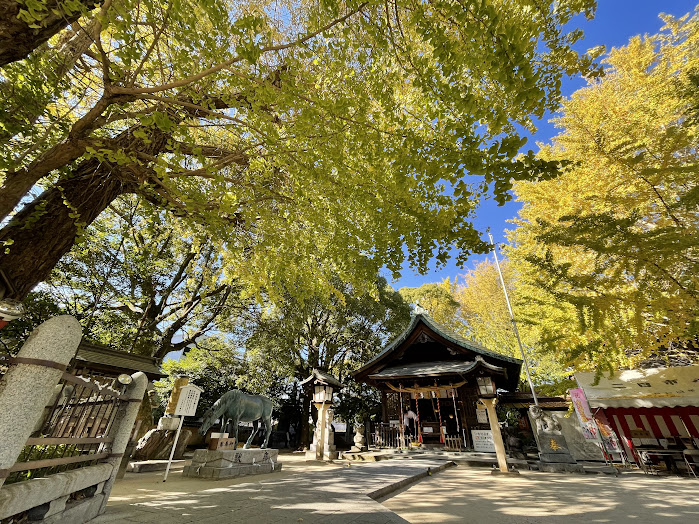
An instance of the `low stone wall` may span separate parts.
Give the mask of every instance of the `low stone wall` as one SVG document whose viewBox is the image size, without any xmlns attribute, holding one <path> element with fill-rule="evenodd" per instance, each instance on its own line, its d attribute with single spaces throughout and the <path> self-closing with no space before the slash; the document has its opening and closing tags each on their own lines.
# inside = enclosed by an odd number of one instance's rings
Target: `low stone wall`
<svg viewBox="0 0 699 524">
<path fill-rule="evenodd" d="M 138 372 L 131 375 L 132 380 L 121 393 L 110 423 L 109 435 L 96 438 L 101 447 L 93 460 L 89 454 L 84 462 L 101 460 L 101 463 L 34 479 L 5 484 L 5 480 L 12 472 L 46 468 L 64 464 L 61 457 L 49 457 L 42 461 L 15 463 L 36 427 L 46 418 L 45 407 L 49 405 L 64 371 L 75 354 L 81 337 L 81 328 L 77 320 L 69 316 L 58 316 L 45 322 L 34 330 L 4 375 L 0 379 L 0 521 L 11 518 L 15 521 L 41 521 L 45 523 L 81 524 L 90 520 L 103 511 L 127 446 L 137 413 L 142 402 L 148 380 L 144 373 Z M 77 434 L 69 437 L 59 435 L 46 438 L 47 445 L 80 445 L 94 436 Z M 93 412 L 92 407 L 81 410 L 80 417 L 87 417 Z M 39 437 L 31 446 L 43 446 Z"/>
<path fill-rule="evenodd" d="M 199 450 L 195 451 L 191 465 L 184 467 L 183 476 L 188 477 L 215 479 L 231 478 L 235 477 L 268 473 L 281 470 L 282 465 L 278 461 L 278 449 L 247 449 L 225 450 Z"/>
<path fill-rule="evenodd" d="M 43 514 L 43 522 L 67 522 L 76 523 L 85 522 L 97 515 L 105 495 L 104 490 L 105 482 L 112 476 L 113 464 L 99 464 L 45 477 L 3 486 L 0 490 L 0 520 L 29 511 L 35 513 L 37 517 L 29 520 L 38 520 Z M 79 514 L 84 518 L 76 518 Z"/>
</svg>

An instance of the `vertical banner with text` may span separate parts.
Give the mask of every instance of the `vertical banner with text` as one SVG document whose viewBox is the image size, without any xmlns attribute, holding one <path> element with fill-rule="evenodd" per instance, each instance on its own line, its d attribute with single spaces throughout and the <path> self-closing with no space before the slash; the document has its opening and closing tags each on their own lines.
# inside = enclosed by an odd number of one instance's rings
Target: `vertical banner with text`
<svg viewBox="0 0 699 524">
<path fill-rule="evenodd" d="M 600 441 L 600 439 L 596 425 L 584 392 L 581 387 L 574 389 L 570 389 L 569 392 L 574 408 L 580 422 L 585 439 L 588 440 Z"/>
</svg>

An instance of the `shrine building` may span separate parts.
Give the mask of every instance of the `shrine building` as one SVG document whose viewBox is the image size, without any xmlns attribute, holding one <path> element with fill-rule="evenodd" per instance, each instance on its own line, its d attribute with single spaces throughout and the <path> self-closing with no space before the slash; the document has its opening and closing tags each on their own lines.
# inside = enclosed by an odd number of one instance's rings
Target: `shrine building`
<svg viewBox="0 0 699 524">
<path fill-rule="evenodd" d="M 377 425 L 376 434 L 384 447 L 405 447 L 411 442 L 445 446 L 449 449 L 479 449 L 478 439 L 492 428 L 486 415 L 482 399 L 487 398 L 492 406 L 498 391 L 514 392 L 518 386 L 522 363 L 519 359 L 496 353 L 455 333 L 436 322 L 426 313 L 419 312 L 412 317 L 410 325 L 377 356 L 352 374 L 355 379 L 378 388 L 382 393 L 382 424 Z M 415 414 L 415 424 L 406 432 L 403 422 L 403 414 L 409 410 Z"/>
</svg>

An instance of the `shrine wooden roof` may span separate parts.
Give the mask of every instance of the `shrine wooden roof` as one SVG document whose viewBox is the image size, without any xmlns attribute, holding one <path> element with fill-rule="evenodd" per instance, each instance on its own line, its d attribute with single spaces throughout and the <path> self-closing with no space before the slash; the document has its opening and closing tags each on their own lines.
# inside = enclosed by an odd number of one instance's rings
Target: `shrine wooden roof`
<svg viewBox="0 0 699 524">
<path fill-rule="evenodd" d="M 516 390 L 522 363 L 519 359 L 497 353 L 457 334 L 436 322 L 428 315 L 420 313 L 414 316 L 410 324 L 401 334 L 388 344 L 382 352 L 353 374 L 356 379 L 377 384 L 382 381 L 391 381 L 400 379 L 436 377 L 451 375 L 466 375 L 478 370 L 494 377 L 499 376 L 496 382 L 497 387 L 511 391 Z"/>
</svg>

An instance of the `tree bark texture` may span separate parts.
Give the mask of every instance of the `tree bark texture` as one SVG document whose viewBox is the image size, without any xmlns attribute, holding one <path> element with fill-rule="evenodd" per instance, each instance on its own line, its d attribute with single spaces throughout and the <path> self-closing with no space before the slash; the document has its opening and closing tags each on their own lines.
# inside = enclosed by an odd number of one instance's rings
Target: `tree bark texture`
<svg viewBox="0 0 699 524">
<path fill-rule="evenodd" d="M 0 269 L 13 288 L 6 291 L 5 298 L 22 299 L 34 286 L 48 277 L 51 271 L 63 255 L 71 249 L 82 228 L 92 223 L 107 206 L 121 194 L 135 191 L 137 184 L 132 180 L 125 180 L 113 173 L 110 166 L 95 159 L 91 159 L 83 163 L 69 179 L 61 180 L 58 185 L 47 190 L 20 211 L 0 232 L 0 242 L 5 242 L 4 252 L 0 253 Z"/>
<path fill-rule="evenodd" d="M 22 208 L 0 232 L 0 258 L 0 270 L 9 286 L 4 291 L 4 298 L 21 300 L 39 283 L 45 280 L 62 256 L 71 249 L 82 229 L 88 226 L 120 195 L 136 191 L 147 176 L 153 176 L 147 167 L 138 164 L 118 165 L 96 158 L 89 158 L 84 160 L 67 176 Z M 155 156 L 164 149 L 169 135 L 159 130 L 153 131 L 147 143 L 132 136 L 137 127 L 123 131 L 117 138 L 110 140 L 108 146 L 115 150 L 121 149 L 129 153 L 136 151 Z"/>
<path fill-rule="evenodd" d="M 42 26 L 38 28 L 31 28 L 28 23 L 18 17 L 20 10 L 25 6 L 15 0 L 0 0 L 0 66 L 24 59 L 36 48 L 67 26 L 80 18 L 81 12 L 68 14 L 63 11 L 62 1 L 54 0 L 47 0 L 45 4 L 47 16 L 36 24 Z M 85 0 L 81 2 L 87 10 L 93 8 L 99 3 L 94 0 Z"/>
<path fill-rule="evenodd" d="M 67 140 L 48 150 L 47 154 L 42 155 L 28 167 L 12 172 L 7 173 L 0 189 L 0 218 L 4 218 L 9 215 L 23 198 L 37 182 L 54 170 L 64 166 L 77 159 L 84 154 L 88 142 L 83 140 Z"/>
</svg>

